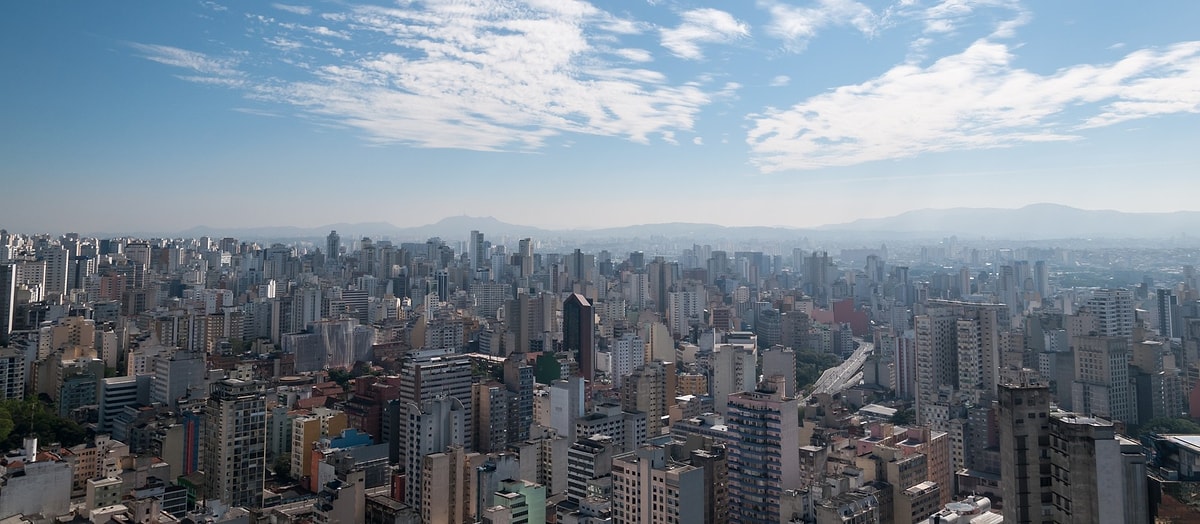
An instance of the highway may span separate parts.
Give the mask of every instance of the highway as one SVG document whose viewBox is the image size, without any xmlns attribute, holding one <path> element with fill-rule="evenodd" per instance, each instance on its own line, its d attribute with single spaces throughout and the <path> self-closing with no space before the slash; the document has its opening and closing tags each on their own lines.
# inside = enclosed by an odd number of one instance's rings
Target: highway
<svg viewBox="0 0 1200 524">
<path fill-rule="evenodd" d="M 862 377 L 862 367 L 868 354 L 874 350 L 874 344 L 856 338 L 859 347 L 839 366 L 826 370 L 816 382 L 811 393 L 804 400 L 805 404 L 814 394 L 823 393 L 838 393 L 856 384 Z"/>
</svg>

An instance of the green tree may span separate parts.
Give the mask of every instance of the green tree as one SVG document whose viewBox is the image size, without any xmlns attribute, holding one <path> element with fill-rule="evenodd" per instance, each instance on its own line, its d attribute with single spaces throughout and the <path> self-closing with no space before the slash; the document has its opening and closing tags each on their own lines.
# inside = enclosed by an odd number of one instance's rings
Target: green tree
<svg viewBox="0 0 1200 524">
<path fill-rule="evenodd" d="M 797 382 L 801 389 L 809 390 L 820 377 L 824 371 L 840 364 L 843 360 L 835 355 L 810 349 L 801 349 L 796 351 L 797 373 Z"/>
<path fill-rule="evenodd" d="M 52 404 L 42 401 L 34 396 L 23 400 L 10 399 L 0 402 L 0 407 L 7 415 L 0 414 L 0 419 L 12 420 L 12 427 L 0 442 L 0 449 L 10 449 L 18 447 L 22 444 L 22 439 L 28 436 L 35 436 L 44 442 L 56 442 L 66 446 L 73 446 L 84 442 L 88 435 L 87 430 L 73 420 L 59 417 Z M 0 420 L 0 429 L 8 424 Z"/>
<path fill-rule="evenodd" d="M 15 428 L 15 423 L 11 414 L 8 410 L 6 406 L 0 405 L 0 442 L 6 441 Z"/>
<path fill-rule="evenodd" d="M 1143 436 L 1153 433 L 1162 434 L 1200 434 L 1200 425 L 1187 418 L 1161 417 L 1152 419 L 1141 425 L 1137 434 Z"/>
<path fill-rule="evenodd" d="M 554 354 L 549 352 L 544 352 L 537 358 L 535 368 L 535 379 L 538 383 L 549 384 L 561 378 L 561 364 Z"/>
<path fill-rule="evenodd" d="M 892 417 L 890 421 L 894 424 L 907 426 L 913 424 L 915 421 L 915 411 L 911 409 L 898 410 Z"/>
<path fill-rule="evenodd" d="M 285 456 L 278 456 L 274 462 L 272 468 L 276 476 L 282 479 L 291 479 L 291 466 L 289 457 Z"/>
</svg>

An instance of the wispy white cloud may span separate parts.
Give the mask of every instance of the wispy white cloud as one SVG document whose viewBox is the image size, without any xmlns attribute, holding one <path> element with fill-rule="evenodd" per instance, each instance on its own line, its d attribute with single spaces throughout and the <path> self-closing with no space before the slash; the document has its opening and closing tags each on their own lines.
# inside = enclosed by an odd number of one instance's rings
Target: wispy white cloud
<svg viewBox="0 0 1200 524">
<path fill-rule="evenodd" d="M 849 26 L 866 35 L 874 35 L 885 19 L 863 4 L 853 0 L 818 0 L 813 6 L 803 7 L 776 0 L 760 0 L 757 5 L 770 13 L 771 19 L 765 30 L 768 34 L 783 41 L 785 48 L 791 51 L 801 51 L 805 49 L 809 41 L 823 29 L 832 26 Z"/>
<path fill-rule="evenodd" d="M 633 48 L 622 48 L 613 52 L 628 61 L 641 63 L 653 61 L 653 56 L 648 50 Z"/>
<path fill-rule="evenodd" d="M 223 12 L 229 9 L 225 6 L 212 1 L 205 0 L 200 2 L 201 6 L 212 11 L 219 12 Z"/>
<path fill-rule="evenodd" d="M 778 75 L 771 80 L 769 84 L 770 87 L 783 87 L 789 85 L 791 80 L 789 76 L 785 75 Z"/>
<path fill-rule="evenodd" d="M 694 137 L 692 141 L 694 145 L 700 146 L 703 145 L 703 141 L 702 137 Z"/>
<path fill-rule="evenodd" d="M 682 23 L 674 28 L 665 28 L 661 30 L 661 42 L 663 46 L 678 57 L 691 60 L 703 59 L 701 44 L 730 42 L 750 34 L 749 25 L 736 19 L 727 12 L 711 8 L 702 8 L 682 12 Z"/>
<path fill-rule="evenodd" d="M 1015 67 L 1010 46 L 981 38 L 960 53 L 944 57 L 925 67 L 912 64 L 899 65 L 864 83 L 845 86 L 807 99 L 787 109 L 774 109 L 749 117 L 754 125 L 748 134 L 753 163 L 765 172 L 811 169 L 909 157 L 931 152 L 1007 147 L 1023 143 L 1076 140 L 1083 129 L 1165 114 L 1200 111 L 1200 42 L 1185 42 L 1162 49 L 1139 50 L 1112 64 L 1070 66 L 1045 76 Z"/>
<path fill-rule="evenodd" d="M 205 75 L 230 76 L 239 74 L 236 69 L 237 61 L 232 59 L 211 57 L 205 54 L 165 45 L 136 43 L 127 44 L 140 53 L 142 57 L 152 61 L 171 66 L 188 69 Z"/>
<path fill-rule="evenodd" d="M 239 64 L 176 48 L 138 47 L 148 59 L 209 73 L 189 81 L 217 84 L 228 78 L 251 99 L 298 108 L 302 114 L 329 124 L 359 129 L 371 141 L 382 144 L 400 143 L 419 147 L 525 151 L 543 148 L 549 138 L 566 134 L 612 136 L 643 143 L 658 140 L 675 145 L 679 132 L 690 132 L 701 109 L 718 97 L 736 92 L 738 85 L 711 86 L 670 80 L 663 72 L 645 66 L 653 57 L 649 52 L 620 43 L 622 36 L 646 31 L 641 23 L 623 19 L 578 0 L 534 0 L 516 4 L 507 0 L 431 0 L 395 7 L 357 6 L 340 13 L 322 13 L 319 19 L 329 27 L 279 22 L 259 14 L 246 18 L 260 25 L 253 31 L 279 51 L 253 55 L 255 69 L 264 65 L 277 76 L 242 76 L 233 69 Z M 335 47 L 322 36 L 346 41 Z"/>
<path fill-rule="evenodd" d="M 272 6 L 277 9 L 298 15 L 307 16 L 312 14 L 312 8 L 308 6 L 296 5 L 292 5 L 280 3 L 273 3 Z"/>
</svg>

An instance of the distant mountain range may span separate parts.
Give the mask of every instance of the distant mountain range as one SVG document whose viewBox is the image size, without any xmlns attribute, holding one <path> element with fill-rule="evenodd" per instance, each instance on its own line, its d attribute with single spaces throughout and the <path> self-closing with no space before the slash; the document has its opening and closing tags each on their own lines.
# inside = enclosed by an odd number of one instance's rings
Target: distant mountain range
<svg viewBox="0 0 1200 524">
<path fill-rule="evenodd" d="M 413 227 L 400 227 L 384 222 L 330 224 L 318 227 L 271 227 L 215 228 L 200 226 L 172 234 L 184 237 L 210 236 L 215 237 L 231 236 L 243 239 L 319 239 L 336 229 L 344 239 L 364 237 L 420 241 L 433 237 L 454 240 L 464 239 L 471 230 L 483 231 L 489 238 L 518 238 L 599 240 L 604 239 L 692 239 L 785 240 L 803 237 L 855 240 L 898 238 L 932 238 L 953 235 L 975 238 L 983 237 L 1012 240 L 1040 240 L 1077 238 L 1110 239 L 1133 238 L 1165 238 L 1200 234 L 1200 212 L 1130 213 L 1107 210 L 1086 210 L 1055 204 L 1035 204 L 1016 209 L 980 208 L 924 209 L 885 218 L 866 219 L 805 229 L 772 226 L 734 227 L 697 223 L 663 223 L 584 230 L 554 230 L 506 223 L 491 217 L 453 216 L 431 224 Z"/>
<path fill-rule="evenodd" d="M 1114 238 L 1163 238 L 1200 233 L 1200 212 L 1190 211 L 1163 213 L 1129 213 L 1110 210 L 1086 210 L 1055 204 L 1042 203 L 1030 205 L 1018 209 L 978 208 L 927 209 L 907 212 L 891 217 L 875 219 L 863 219 L 844 224 L 824 226 L 817 229 L 831 231 L 943 235 L 951 234 L 1011 239 Z"/>
</svg>

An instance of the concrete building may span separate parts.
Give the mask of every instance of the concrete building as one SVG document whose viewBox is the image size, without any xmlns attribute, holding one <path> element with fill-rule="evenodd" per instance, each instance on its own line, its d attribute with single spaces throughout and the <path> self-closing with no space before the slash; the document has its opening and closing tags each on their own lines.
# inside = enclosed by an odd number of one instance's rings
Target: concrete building
<svg viewBox="0 0 1200 524">
<path fill-rule="evenodd" d="M 24 398 L 26 385 L 26 367 L 25 354 L 17 348 L 0 347 L 0 399 L 19 399 Z M 0 266 L 0 271 L 4 270 Z M 0 300 L 4 299 L 0 295 Z"/>
<path fill-rule="evenodd" d="M 421 480 L 426 464 L 425 457 L 431 454 L 445 452 L 448 448 L 455 447 L 461 448 L 467 441 L 467 429 L 469 416 L 461 401 L 456 398 L 447 396 L 434 398 L 418 404 L 410 402 L 405 405 L 407 413 L 402 419 L 402 425 L 406 427 L 405 436 L 401 441 L 401 467 L 411 481 L 406 483 L 405 502 L 425 513 L 424 502 L 425 493 L 424 484 Z"/>
<path fill-rule="evenodd" d="M 1035 384 L 1001 384 L 998 389 L 1001 477 L 1004 522 L 1012 524 L 1041 523 L 1051 522 L 1053 499 L 1050 475 L 1050 456 L 1041 452 L 1050 446 L 1049 412 L 1050 394 L 1047 386 Z"/>
<path fill-rule="evenodd" d="M 261 506 L 266 468 L 266 399 L 260 383 L 231 379 L 225 379 L 214 384 L 205 407 L 205 446 L 202 466 L 205 473 L 205 480 L 203 497 L 209 500 L 218 500 L 230 507 L 239 506 L 254 508 Z"/>
<path fill-rule="evenodd" d="M 318 407 L 313 409 L 306 415 L 300 415 L 291 419 L 290 471 L 293 478 L 301 480 L 312 475 L 313 469 L 313 445 L 323 438 L 340 435 L 348 426 L 346 414 L 339 410 Z"/>
<path fill-rule="evenodd" d="M 659 362 L 651 362 L 636 369 L 625 380 L 621 389 L 621 405 L 624 412 L 645 412 L 647 421 L 647 435 L 651 438 L 661 435 L 668 425 L 668 406 L 674 404 L 674 378 L 674 364 Z"/>
<path fill-rule="evenodd" d="M 476 383 L 472 385 L 473 406 L 472 411 L 472 430 L 474 438 L 473 449 L 482 453 L 488 453 L 502 451 L 508 443 L 507 429 L 510 409 L 508 405 L 508 392 L 504 385 L 494 381 L 483 383 Z"/>
<path fill-rule="evenodd" d="M 573 293 L 563 302 L 562 311 L 563 350 L 574 354 L 580 368 L 580 375 L 587 381 L 593 380 L 595 375 L 595 347 L 594 336 L 595 322 L 593 310 L 591 303 L 586 297 L 578 293 Z M 518 352 L 526 352 L 529 348 L 519 348 Z"/>
<path fill-rule="evenodd" d="M 6 519 L 18 515 L 32 516 L 39 515 L 49 520 L 60 515 L 66 515 L 70 510 L 72 475 L 72 466 L 66 462 L 58 461 L 41 461 L 27 463 L 18 468 L 6 467 L 0 483 L 0 519 Z"/>
<path fill-rule="evenodd" d="M 582 437 L 569 447 L 567 457 L 567 499 L 576 503 L 594 496 L 606 498 L 611 494 L 612 483 L 611 474 L 614 452 L 612 439 L 604 435 L 594 435 L 586 437 Z"/>
<path fill-rule="evenodd" d="M 1117 436 L 1112 423 L 1106 420 L 1066 413 L 1056 413 L 1050 416 L 1049 448 L 1052 483 L 1050 489 L 1053 511 L 1053 521 L 1057 523 L 1114 523 L 1147 524 L 1149 520 L 1145 458 L 1140 452 L 1136 443 Z"/>
<path fill-rule="evenodd" d="M 612 461 L 613 503 L 613 521 L 617 523 L 644 524 L 664 523 L 669 524 L 698 523 L 705 522 L 705 510 L 712 502 L 705 499 L 705 470 L 690 464 L 679 463 L 669 459 L 664 448 L 657 446 L 645 446 L 635 451 L 615 456 Z"/>
<path fill-rule="evenodd" d="M 795 398 L 798 394 L 798 387 L 796 377 L 797 363 L 796 354 L 793 349 L 780 346 L 773 346 L 761 352 L 762 362 L 762 374 L 764 378 L 768 376 L 778 374 L 784 377 L 784 396 Z"/>
<path fill-rule="evenodd" d="M 757 383 L 757 358 L 753 350 L 734 345 L 720 345 L 715 347 L 710 356 L 711 377 L 709 381 L 710 394 L 713 398 L 714 412 L 721 415 L 725 415 L 729 396 L 734 394 L 753 389 Z"/>
<path fill-rule="evenodd" d="M 646 443 L 648 436 L 648 424 L 646 412 L 624 412 L 619 404 L 601 404 L 591 413 L 575 420 L 575 439 L 582 439 L 595 435 L 605 435 L 612 438 L 612 444 L 615 453 L 623 453 L 637 449 Z"/>
<path fill-rule="evenodd" d="M 734 444 L 728 450 L 730 514 L 730 522 L 736 524 L 761 524 L 781 522 L 780 499 L 784 490 L 798 488 L 800 480 L 798 400 L 782 396 L 782 380 L 773 383 L 765 383 L 755 391 L 738 393 L 729 396 L 726 423 Z"/>
<path fill-rule="evenodd" d="M 546 524 L 546 487 L 526 480 L 510 479 L 501 482 L 498 490 L 492 493 L 492 506 L 484 508 L 482 520 L 483 524 Z"/>
<path fill-rule="evenodd" d="M 422 350 L 409 352 L 401 365 L 399 402 L 401 406 L 412 404 L 421 406 L 427 401 L 443 397 L 452 397 L 459 401 L 464 418 L 463 439 L 458 445 L 470 446 L 473 438 L 471 425 L 473 404 L 472 397 L 472 366 L 470 357 L 447 350 Z M 400 424 L 398 428 L 398 441 L 404 443 L 407 439 L 408 424 Z M 403 456 L 405 448 L 401 447 L 401 464 L 407 463 Z"/>
<path fill-rule="evenodd" d="M 1096 319 L 1097 335 L 1107 337 L 1128 338 L 1132 335 L 1135 318 L 1135 311 L 1132 292 L 1127 289 L 1099 289 L 1084 303 L 1084 309 Z"/>
<path fill-rule="evenodd" d="M 1073 339 L 1075 360 L 1075 379 L 1072 384 L 1072 411 L 1137 425 L 1136 401 L 1130 383 L 1130 358 L 1129 343 L 1126 338 L 1107 336 L 1080 336 Z"/>
</svg>

